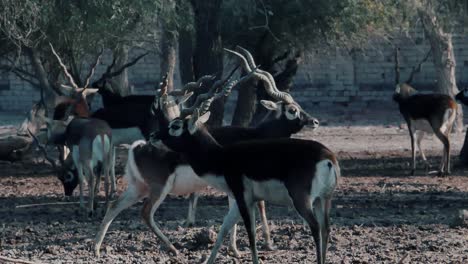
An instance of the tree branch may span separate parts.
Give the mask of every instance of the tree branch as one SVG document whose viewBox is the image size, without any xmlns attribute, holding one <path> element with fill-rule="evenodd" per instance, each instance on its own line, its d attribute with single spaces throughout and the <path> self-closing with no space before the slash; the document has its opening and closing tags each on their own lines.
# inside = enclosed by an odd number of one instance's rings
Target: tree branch
<svg viewBox="0 0 468 264">
<path fill-rule="evenodd" d="M 104 81 L 116 76 L 120 75 L 125 69 L 130 67 L 134 65 L 142 58 L 148 54 L 149 54 L 149 51 L 138 56 L 131 61 L 125 64 L 116 71 L 114 72 L 110 72 L 110 71 L 115 64 L 116 62 L 116 58 L 114 58 L 112 63 L 111 64 L 107 69 L 105 73 L 99 79 L 93 83 L 93 87 L 94 86 L 100 82 Z"/>
</svg>

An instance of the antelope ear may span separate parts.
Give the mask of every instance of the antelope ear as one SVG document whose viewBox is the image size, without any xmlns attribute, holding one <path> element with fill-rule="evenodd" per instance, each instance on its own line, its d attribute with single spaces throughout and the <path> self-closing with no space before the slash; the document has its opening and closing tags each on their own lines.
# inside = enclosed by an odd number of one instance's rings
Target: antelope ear
<svg viewBox="0 0 468 264">
<path fill-rule="evenodd" d="M 203 123 L 203 124 L 207 122 L 209 119 L 211 113 L 209 112 L 211 111 L 207 111 L 207 112 L 203 114 L 203 115 L 199 117 L 197 121 Z"/>
<path fill-rule="evenodd" d="M 67 118 L 68 119 L 62 122 L 67 126 L 75 117 L 72 115 L 71 115 Z"/>
<path fill-rule="evenodd" d="M 94 94 L 100 90 L 97 88 L 88 88 L 83 91 L 83 95 L 84 97 Z"/>
<path fill-rule="evenodd" d="M 396 86 L 395 93 L 398 94 L 400 93 L 401 89 L 400 85 L 398 83 Z"/>
<path fill-rule="evenodd" d="M 190 92 L 184 95 L 179 99 L 178 100 L 178 104 L 182 104 L 186 102 L 193 94 L 193 92 Z"/>
<path fill-rule="evenodd" d="M 261 100 L 260 103 L 267 109 L 273 111 L 277 110 L 279 107 L 280 106 L 276 103 L 272 101 L 266 100 Z"/>
</svg>

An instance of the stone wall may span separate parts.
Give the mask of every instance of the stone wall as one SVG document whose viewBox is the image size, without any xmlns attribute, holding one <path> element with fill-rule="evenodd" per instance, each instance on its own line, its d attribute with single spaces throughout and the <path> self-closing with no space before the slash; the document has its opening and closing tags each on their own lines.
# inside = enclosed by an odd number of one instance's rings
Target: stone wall
<svg viewBox="0 0 468 264">
<path fill-rule="evenodd" d="M 311 50 L 301 66 L 296 78 L 293 95 L 305 108 L 339 106 L 350 107 L 359 109 L 371 106 L 386 106 L 391 104 L 391 97 L 394 87 L 394 47 L 384 43 L 371 43 L 369 48 L 360 51 L 348 52 L 341 49 L 322 51 L 322 49 Z M 39 100 L 39 94 L 27 83 L 19 79 L 12 73 L 2 73 L 0 77 L 0 111 L 28 111 L 33 101 Z M 159 63 L 156 55 L 148 55 L 133 67 L 129 69 L 129 83 L 134 86 L 134 93 L 143 94 L 151 94 L 154 86 L 159 78 Z M 417 66 L 429 49 L 428 43 L 423 34 L 419 33 L 421 37 L 401 38 L 399 46 L 401 50 L 400 54 L 401 80 L 406 80 L 413 67 Z M 465 87 L 468 82 L 468 37 L 464 34 L 453 35 L 455 54 L 457 60 L 456 75 L 459 87 Z M 422 66 L 421 72 L 415 76 L 413 84 L 416 88 L 429 91 L 435 86 L 435 71 L 431 57 Z M 105 64 L 97 68 L 96 77 L 105 69 Z M 234 106 L 235 95 L 229 99 L 228 105 Z M 103 63 L 110 63 L 110 56 L 105 56 Z M 177 76 L 175 84 L 181 84 Z"/>
</svg>

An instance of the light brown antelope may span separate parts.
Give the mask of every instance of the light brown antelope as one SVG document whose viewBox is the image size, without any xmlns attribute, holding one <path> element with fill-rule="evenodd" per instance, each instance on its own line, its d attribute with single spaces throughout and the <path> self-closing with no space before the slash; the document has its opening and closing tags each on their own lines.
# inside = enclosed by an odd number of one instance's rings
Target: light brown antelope
<svg viewBox="0 0 468 264">
<path fill-rule="evenodd" d="M 399 83 L 398 56 L 398 51 L 395 56 L 396 66 L 396 76 L 397 85 L 392 99 L 398 103 L 400 112 L 403 116 L 407 124 L 411 140 L 412 160 L 412 166 L 411 175 L 415 175 L 416 163 L 416 144 L 422 157 L 426 165 L 426 171 L 429 171 L 429 164 L 421 146 L 421 142 L 425 133 L 434 133 L 439 140 L 443 143 L 443 153 L 440 167 L 437 172 L 439 176 L 444 176 L 450 173 L 450 135 L 457 113 L 457 105 L 453 98 L 444 94 L 421 94 L 407 83 Z M 410 81 L 414 74 L 414 70 L 410 76 Z"/>
<path fill-rule="evenodd" d="M 50 120 L 46 118 L 48 138 L 56 144 L 64 145 L 71 150 L 71 163 L 64 162 L 65 167 L 63 169 L 67 171 L 67 175 L 74 176 L 73 171 L 76 169 L 78 176 L 80 195 L 80 207 L 84 208 L 83 190 L 84 182 L 88 182 L 89 197 L 87 210 L 91 216 L 94 211 L 94 197 L 98 191 L 100 180 L 100 173 L 104 174 L 106 198 L 106 203 L 108 203 L 110 198 L 115 191 L 115 177 L 114 162 L 115 158 L 111 129 L 106 122 L 98 119 L 80 118 L 74 118 L 69 121 Z M 66 190 L 74 185 L 73 177 L 63 177 L 63 183 Z M 97 166 L 101 168 L 96 176 L 94 171 Z M 111 189 L 109 192 L 109 183 Z"/>
<path fill-rule="evenodd" d="M 54 49 L 52 45 L 50 45 L 52 52 L 56 57 L 65 75 L 72 86 L 61 85 L 74 92 L 73 103 L 66 108 L 63 116 L 68 120 L 53 120 L 48 118 L 44 118 L 47 125 L 47 136 L 49 141 L 58 146 L 64 146 L 71 151 L 71 158 L 65 157 L 68 161 L 62 161 L 63 166 L 61 174 L 73 176 L 75 170 L 78 177 L 80 192 L 80 206 L 84 207 L 83 189 L 84 181 L 88 182 L 89 192 L 88 213 L 93 215 L 94 209 L 94 197 L 98 190 L 100 179 L 100 173 L 104 174 L 106 194 L 106 201 L 108 202 L 111 196 L 115 191 L 114 149 L 112 139 L 112 134 L 111 129 L 106 122 L 98 119 L 75 117 L 71 115 L 78 104 L 84 107 L 87 112 L 86 94 L 90 91 L 96 92 L 98 90 L 88 88 L 89 82 L 100 59 L 102 52 L 97 58 L 96 62 L 91 68 L 90 72 L 87 77 L 83 88 L 78 87 L 73 78 Z M 69 190 L 73 191 L 74 185 L 76 186 L 76 178 L 70 177 L 58 177 L 61 179 L 67 194 L 69 194 Z M 93 172 L 96 167 L 101 167 L 98 171 L 98 178 Z M 109 191 L 109 183 L 111 186 L 112 191 Z"/>
</svg>

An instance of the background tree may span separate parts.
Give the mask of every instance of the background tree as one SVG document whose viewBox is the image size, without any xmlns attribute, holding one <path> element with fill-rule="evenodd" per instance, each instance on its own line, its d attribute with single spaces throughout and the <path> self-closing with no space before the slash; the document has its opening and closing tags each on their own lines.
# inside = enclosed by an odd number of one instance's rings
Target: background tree
<svg viewBox="0 0 468 264">
<path fill-rule="evenodd" d="M 64 61 L 77 84 L 82 85 L 84 73 L 88 70 L 83 62 L 90 61 L 102 48 L 108 48 L 115 51 L 118 63 L 123 64 L 128 54 L 127 47 L 140 46 L 144 43 L 154 41 L 154 22 L 159 6 L 159 1 L 134 1 L 130 3 L 126 1 L 43 1 L 39 2 L 30 0 L 26 1 L 19 1 L 8 0 L 0 2 L 1 17 L 0 24 L 1 36 L 6 52 L 0 54 L 3 62 L 8 60 L 9 64 L 1 65 L 1 69 L 11 71 L 37 88 L 42 88 L 46 97 L 46 103 L 52 107 L 55 94 L 62 94 L 57 85 L 61 79 L 61 71 L 54 56 L 50 52 L 49 41 L 53 45 Z M 121 83 L 126 90 L 125 80 Z"/>
<path fill-rule="evenodd" d="M 39 1 L 30 0 L 22 1 L 6 0 L 0 2 L 0 70 L 9 71 L 39 90 L 47 109 L 53 109 L 56 97 L 64 92 L 60 87 L 63 79 L 61 70 L 56 58 L 52 55 L 49 43 L 51 43 L 59 53 L 76 83 L 81 86 L 88 71 L 86 62 L 92 61 L 95 56 L 101 49 L 106 48 L 116 51 L 118 64 L 122 64 L 127 54 L 127 47 L 140 46 L 144 43 L 154 43 L 155 36 L 154 25 L 161 6 L 159 1 L 134 1 L 130 2 L 122 0 L 112 1 L 99 0 L 95 1 L 77 1 L 53 0 Z M 2 152 L 2 158 L 9 155 L 15 158 L 21 157 L 18 150 L 22 153 L 27 151 L 31 140 L 24 131 L 18 131 L 18 135 L 2 138 L 0 145 L 8 152 Z M 128 86 L 125 80 L 120 80 L 116 83 L 120 86 L 117 91 L 124 93 Z M 29 120 L 29 125 L 21 127 L 33 128 L 37 127 L 35 120 Z M 30 114 L 30 118 L 34 118 L 36 114 Z"/>
<path fill-rule="evenodd" d="M 255 60 L 263 69 L 272 73 L 280 90 L 289 91 L 293 85 L 293 80 L 300 65 L 304 60 L 305 53 L 313 47 L 321 46 L 321 47 L 341 45 L 350 47 L 368 40 L 369 36 L 386 35 L 395 31 L 396 25 L 400 25 L 403 20 L 398 11 L 398 1 L 372 1 L 368 0 L 358 1 L 347 0 L 341 1 L 320 0 L 316 1 L 295 1 L 273 0 L 258 1 L 248 0 L 239 5 L 239 1 L 225 0 L 223 7 L 223 21 L 230 21 L 223 25 L 223 39 L 226 45 L 241 45 L 252 51 Z M 232 124 L 246 126 L 253 120 L 254 125 L 264 116 L 265 110 L 256 101 L 269 98 L 259 84 L 258 89 L 253 89 L 249 86 L 241 87 Z"/>
</svg>

